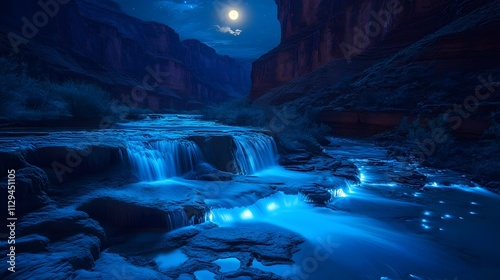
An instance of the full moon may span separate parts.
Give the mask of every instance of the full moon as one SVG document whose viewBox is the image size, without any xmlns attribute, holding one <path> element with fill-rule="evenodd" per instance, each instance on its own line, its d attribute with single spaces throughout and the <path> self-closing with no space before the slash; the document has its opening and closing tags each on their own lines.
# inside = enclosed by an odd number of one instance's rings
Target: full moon
<svg viewBox="0 0 500 280">
<path fill-rule="evenodd" d="M 238 11 L 234 10 L 231 10 L 228 15 L 231 20 L 237 20 L 239 18 L 239 14 Z"/>
</svg>

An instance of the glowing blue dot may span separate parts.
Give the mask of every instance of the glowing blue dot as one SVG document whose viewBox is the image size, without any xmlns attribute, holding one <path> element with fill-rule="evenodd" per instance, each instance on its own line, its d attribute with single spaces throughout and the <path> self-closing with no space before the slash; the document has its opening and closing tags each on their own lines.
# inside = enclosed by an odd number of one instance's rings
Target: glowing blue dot
<svg viewBox="0 0 500 280">
<path fill-rule="evenodd" d="M 430 229 L 430 226 L 426 225 L 427 224 L 422 224 L 422 227 L 425 229 Z"/>
<path fill-rule="evenodd" d="M 429 216 L 431 215 L 431 212 L 430 211 L 426 211 L 425 210 L 424 215 Z"/>
<path fill-rule="evenodd" d="M 470 212 L 469 213 L 469 214 L 474 215 L 478 214 L 477 213 L 473 211 L 472 211 Z"/>
<path fill-rule="evenodd" d="M 422 219 L 422 222 L 425 223 L 428 221 L 426 219 Z"/>
<path fill-rule="evenodd" d="M 473 205 L 477 205 L 479 203 L 473 202 L 470 203 Z"/>
<path fill-rule="evenodd" d="M 248 209 L 246 210 L 245 211 L 241 213 L 240 218 L 245 220 L 252 219 L 253 219 L 253 213 L 249 210 Z"/>
<path fill-rule="evenodd" d="M 445 202 L 441 200 L 442 201 L 439 201 L 440 204 L 444 204 Z"/>
<path fill-rule="evenodd" d="M 266 208 L 267 208 L 268 211 L 273 211 L 277 209 L 279 207 L 275 204 L 277 203 L 272 202 L 268 204 Z"/>
<path fill-rule="evenodd" d="M 439 228 L 440 232 L 441 231 L 445 230 L 443 228 Z"/>
</svg>

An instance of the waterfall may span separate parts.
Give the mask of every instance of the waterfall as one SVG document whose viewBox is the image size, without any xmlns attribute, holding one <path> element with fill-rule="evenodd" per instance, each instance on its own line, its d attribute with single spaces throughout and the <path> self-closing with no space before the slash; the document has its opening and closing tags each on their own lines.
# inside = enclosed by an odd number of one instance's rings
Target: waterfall
<svg viewBox="0 0 500 280">
<path fill-rule="evenodd" d="M 194 169 L 195 165 L 202 161 L 203 157 L 197 145 L 191 141 L 183 140 L 162 140 L 164 141 L 149 142 L 145 143 L 141 142 L 133 142 L 129 143 L 127 151 L 129 161 L 132 167 L 138 174 L 142 180 L 151 181 L 163 180 L 169 178 L 181 175 Z"/>
<path fill-rule="evenodd" d="M 267 135 L 259 133 L 252 133 L 250 134 L 233 136 L 236 147 L 234 154 L 235 159 L 237 164 L 236 168 L 238 173 L 244 175 L 250 175 L 269 167 L 277 165 L 276 159 L 277 157 L 277 148 L 273 138 Z"/>
</svg>

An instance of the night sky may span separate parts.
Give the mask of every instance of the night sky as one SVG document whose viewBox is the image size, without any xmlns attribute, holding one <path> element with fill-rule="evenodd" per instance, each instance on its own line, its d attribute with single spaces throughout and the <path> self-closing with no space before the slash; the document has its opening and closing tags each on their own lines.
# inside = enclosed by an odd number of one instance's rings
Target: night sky
<svg viewBox="0 0 500 280">
<path fill-rule="evenodd" d="M 142 0 L 116 0 L 125 12 L 140 19 L 160 22 L 168 25 L 178 32 L 182 40 L 187 39 L 197 39 L 214 48 L 220 54 L 225 54 L 237 58 L 256 59 L 279 44 L 280 36 L 280 29 L 277 17 L 277 8 L 274 0 Z M 228 13 L 232 10 L 236 10 L 240 16 L 235 20 L 231 20 Z"/>
</svg>

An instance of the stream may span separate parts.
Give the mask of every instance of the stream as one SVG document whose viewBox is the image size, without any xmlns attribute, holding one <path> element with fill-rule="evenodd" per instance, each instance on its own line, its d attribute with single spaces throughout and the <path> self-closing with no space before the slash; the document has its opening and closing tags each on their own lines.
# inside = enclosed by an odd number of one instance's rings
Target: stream
<svg viewBox="0 0 500 280">
<path fill-rule="evenodd" d="M 96 146 L 118 147 L 117 158 L 118 166 L 106 173 L 106 181 L 100 181 L 80 192 L 71 190 L 56 192 L 53 198 L 59 206 L 86 212 L 103 226 L 110 241 L 103 252 L 122 256 L 134 267 L 148 266 L 154 275 L 171 279 L 410 279 L 493 279 L 500 274 L 500 197 L 469 180 L 463 175 L 447 170 L 438 170 L 398 161 L 387 156 L 386 150 L 374 145 L 353 140 L 330 138 L 330 145 L 323 147 L 324 157 L 302 160 L 294 164 L 280 166 L 277 144 L 268 132 L 247 128 L 225 126 L 189 115 L 157 115 L 106 130 L 52 132 L 4 133 L 1 139 L 3 150 L 14 151 L 18 145 L 36 151 L 53 146 Z M 325 159 L 342 160 L 358 168 L 358 182 L 334 175 L 322 166 Z M 426 176 L 422 187 L 407 185 L 396 179 L 398 174 L 412 171 Z M 329 197 L 324 203 L 316 203 L 301 188 L 310 184 L 321 187 Z M 106 267 L 103 256 L 96 260 L 96 268 L 77 274 L 76 279 L 90 279 Z M 67 182 L 71 186 L 90 185 L 83 178 Z M 84 164 L 98 163 L 101 158 L 89 158 Z M 126 228 L 114 237 L 112 229 Z M 147 273 L 140 271 L 136 273 L 147 278 Z M 145 223 L 157 229 L 146 229 Z M 41 167 L 49 173 L 51 168 Z"/>
</svg>

